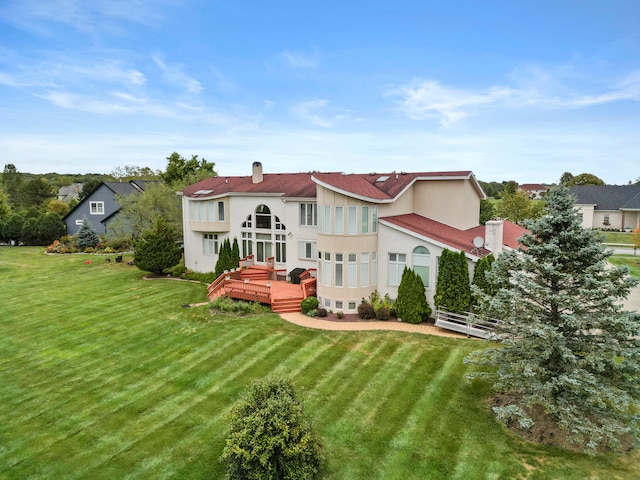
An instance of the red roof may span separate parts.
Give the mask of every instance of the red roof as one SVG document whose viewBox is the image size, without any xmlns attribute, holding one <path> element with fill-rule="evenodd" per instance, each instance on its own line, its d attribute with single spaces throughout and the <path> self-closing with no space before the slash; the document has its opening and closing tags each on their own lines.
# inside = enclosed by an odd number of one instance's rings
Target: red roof
<svg viewBox="0 0 640 480">
<path fill-rule="evenodd" d="M 313 173 L 313 180 L 329 189 L 373 200 L 385 201 L 394 199 L 416 180 L 425 179 L 433 180 L 474 178 L 471 171 L 450 171 L 448 172 L 412 172 L 408 173 L 402 172 L 358 174 L 328 173 Z M 476 181 L 477 187 L 482 197 L 482 191 Z"/>
<path fill-rule="evenodd" d="M 440 243 L 468 253 L 480 256 L 490 253 L 488 249 L 481 248 L 477 251 L 472 240 L 476 237 L 486 238 L 485 231 L 485 226 L 481 225 L 465 230 L 461 230 L 417 214 L 405 214 L 401 215 L 380 218 L 381 221 L 385 221 L 391 224 L 427 238 L 434 240 Z M 513 249 L 518 247 L 518 240 L 527 230 L 509 221 L 505 220 L 503 224 L 503 244 Z"/>
<path fill-rule="evenodd" d="M 262 194 L 279 194 L 284 197 L 316 198 L 316 185 L 311 179 L 311 173 L 284 173 L 280 174 L 264 174 L 262 183 L 253 183 L 252 176 L 243 176 L 237 177 L 223 176 L 211 177 L 189 186 L 182 190 L 183 195 L 192 198 L 218 196 L 233 193 Z"/>
<path fill-rule="evenodd" d="M 524 190 L 529 192 L 534 191 L 546 191 L 549 189 L 548 188 L 540 184 L 521 184 L 520 186 L 519 184 L 519 189 Z"/>
</svg>

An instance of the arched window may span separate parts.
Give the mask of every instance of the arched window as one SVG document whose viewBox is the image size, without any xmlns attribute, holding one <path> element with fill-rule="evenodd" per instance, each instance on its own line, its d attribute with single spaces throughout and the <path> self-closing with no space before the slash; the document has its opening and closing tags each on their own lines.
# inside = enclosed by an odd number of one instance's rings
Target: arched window
<svg viewBox="0 0 640 480">
<path fill-rule="evenodd" d="M 279 263 L 286 263 L 286 227 L 277 216 L 272 215 L 268 206 L 261 204 L 256 208 L 254 213 L 247 216 L 241 227 L 243 241 L 242 245 L 243 255 L 253 254 L 255 252 L 256 257 L 255 261 L 259 263 L 263 263 L 275 253 L 275 261 Z"/>
<path fill-rule="evenodd" d="M 271 213 L 269 208 L 266 205 L 262 204 L 257 207 L 255 212 L 256 220 L 256 228 L 261 229 L 271 229 L 272 222 L 271 219 Z"/>
<path fill-rule="evenodd" d="M 414 272 L 418 274 L 421 278 L 426 288 L 430 287 L 429 286 L 430 268 L 430 252 L 425 246 L 419 246 L 413 249 L 412 256 L 412 263 Z"/>
</svg>

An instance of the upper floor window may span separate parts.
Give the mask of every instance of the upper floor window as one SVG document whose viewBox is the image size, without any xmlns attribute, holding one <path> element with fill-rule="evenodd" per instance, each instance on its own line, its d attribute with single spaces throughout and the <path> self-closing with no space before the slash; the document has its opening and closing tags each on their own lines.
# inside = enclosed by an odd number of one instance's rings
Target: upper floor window
<svg viewBox="0 0 640 480">
<path fill-rule="evenodd" d="M 375 233 L 377 232 L 378 211 L 378 206 L 372 206 L 372 232 Z"/>
<path fill-rule="evenodd" d="M 263 229 L 272 229 L 271 217 L 271 213 L 269 208 L 266 205 L 262 204 L 256 208 L 255 214 L 256 228 Z"/>
<path fill-rule="evenodd" d="M 215 222 L 215 201 L 211 200 L 207 202 L 207 215 L 208 213 L 207 220 L 210 222 Z"/>
<path fill-rule="evenodd" d="M 340 206 L 336 207 L 335 208 L 335 221 L 334 232 L 337 234 L 343 234 L 344 232 L 344 207 Z"/>
<path fill-rule="evenodd" d="M 362 222 L 361 225 L 361 229 L 362 233 L 368 233 L 369 231 L 369 207 L 367 206 L 363 206 L 361 210 L 361 218 Z"/>
<path fill-rule="evenodd" d="M 218 221 L 222 222 L 225 221 L 225 213 L 224 202 L 222 201 L 218 201 Z"/>
<path fill-rule="evenodd" d="M 348 209 L 348 233 L 351 234 L 356 234 L 357 232 L 357 207 L 353 206 L 349 206 Z"/>
<path fill-rule="evenodd" d="M 300 203 L 300 226 L 317 226 L 317 205 L 313 203 Z"/>
<path fill-rule="evenodd" d="M 92 201 L 94 202 L 90 202 L 90 214 L 95 215 L 102 215 L 105 213 L 104 208 L 104 202 L 100 201 Z"/>
</svg>

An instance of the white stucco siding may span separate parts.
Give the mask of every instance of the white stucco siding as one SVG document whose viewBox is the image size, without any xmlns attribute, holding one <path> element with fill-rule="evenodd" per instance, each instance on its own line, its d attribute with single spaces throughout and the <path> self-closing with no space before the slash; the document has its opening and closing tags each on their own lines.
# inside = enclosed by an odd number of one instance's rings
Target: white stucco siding
<svg viewBox="0 0 640 480">
<path fill-rule="evenodd" d="M 618 210 L 606 211 L 608 210 L 594 210 L 593 219 L 593 223 L 592 228 L 613 229 L 619 230 L 622 229 L 622 212 Z"/>
<path fill-rule="evenodd" d="M 413 212 L 421 215 L 458 228 L 464 230 L 478 225 L 480 206 L 480 196 L 470 180 L 431 180 L 416 182 L 413 188 Z"/>
</svg>

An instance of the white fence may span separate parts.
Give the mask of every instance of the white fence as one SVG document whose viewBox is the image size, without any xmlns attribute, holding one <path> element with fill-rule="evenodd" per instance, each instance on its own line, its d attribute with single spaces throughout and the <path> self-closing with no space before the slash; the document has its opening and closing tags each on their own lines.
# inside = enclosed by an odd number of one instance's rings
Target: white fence
<svg viewBox="0 0 640 480">
<path fill-rule="evenodd" d="M 491 338 L 496 326 L 500 320 L 482 320 L 479 316 L 472 313 L 458 314 L 436 309 L 435 326 L 446 329 L 462 333 L 469 337 L 472 336 L 486 339 Z"/>
</svg>

